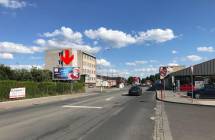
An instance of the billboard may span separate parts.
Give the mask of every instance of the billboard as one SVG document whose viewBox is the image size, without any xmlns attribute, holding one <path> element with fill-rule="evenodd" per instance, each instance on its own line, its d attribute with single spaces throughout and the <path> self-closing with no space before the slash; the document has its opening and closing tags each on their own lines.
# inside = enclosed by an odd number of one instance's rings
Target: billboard
<svg viewBox="0 0 215 140">
<path fill-rule="evenodd" d="M 24 98 L 26 95 L 25 91 L 26 91 L 25 87 L 21 88 L 11 88 L 9 95 L 9 98 L 12 99 L 20 98 Z"/>
<path fill-rule="evenodd" d="M 132 83 L 135 84 L 139 85 L 141 82 L 141 81 L 140 77 L 132 77 Z"/>
<path fill-rule="evenodd" d="M 53 70 L 53 80 L 80 80 L 80 69 L 77 67 L 54 67 Z"/>
</svg>

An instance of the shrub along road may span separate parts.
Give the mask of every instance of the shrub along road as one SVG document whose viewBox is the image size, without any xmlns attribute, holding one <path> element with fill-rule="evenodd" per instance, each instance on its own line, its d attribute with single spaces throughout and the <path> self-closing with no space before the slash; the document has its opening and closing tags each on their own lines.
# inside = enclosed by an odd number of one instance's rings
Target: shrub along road
<svg viewBox="0 0 215 140">
<path fill-rule="evenodd" d="M 11 88 L 24 87 L 26 88 L 26 98 L 34 98 L 38 97 L 51 96 L 58 95 L 67 94 L 71 93 L 71 90 L 72 90 L 73 93 L 82 92 L 86 91 L 85 90 L 84 84 L 80 82 L 73 83 L 73 85 L 72 89 L 71 89 L 71 85 L 70 83 L 62 82 L 43 82 L 25 81 L 19 81 L 7 80 L 3 80 L 5 81 L 0 81 L 0 101 L 4 101 L 9 100 L 9 95 Z"/>
</svg>

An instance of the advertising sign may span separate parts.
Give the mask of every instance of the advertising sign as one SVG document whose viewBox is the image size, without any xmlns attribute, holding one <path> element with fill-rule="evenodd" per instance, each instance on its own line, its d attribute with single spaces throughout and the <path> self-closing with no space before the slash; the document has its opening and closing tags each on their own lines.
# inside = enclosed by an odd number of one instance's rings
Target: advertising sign
<svg viewBox="0 0 215 140">
<path fill-rule="evenodd" d="M 132 83 L 135 84 L 139 85 L 141 81 L 140 78 L 141 77 L 132 77 Z"/>
<path fill-rule="evenodd" d="M 60 50 L 59 49 L 57 54 L 59 58 L 58 60 L 58 64 L 62 66 L 66 65 L 67 66 L 77 67 L 77 50 L 73 49 L 69 48 L 71 49 Z"/>
<path fill-rule="evenodd" d="M 25 88 L 12 88 L 10 91 L 9 98 L 12 99 L 20 98 L 24 98 L 26 94 L 25 93 Z"/>
<path fill-rule="evenodd" d="M 160 67 L 159 70 L 160 75 L 160 79 L 164 79 L 166 76 L 174 71 L 172 67 L 170 66 L 163 66 L 165 67 Z"/>
<path fill-rule="evenodd" d="M 166 77 L 167 73 L 167 67 L 160 67 L 159 70 L 160 75 L 160 79 L 164 79 Z"/>
<path fill-rule="evenodd" d="M 200 89 L 204 87 L 204 81 L 195 81 L 195 87 L 196 89 Z"/>
<path fill-rule="evenodd" d="M 80 80 L 80 69 L 77 67 L 54 67 L 53 70 L 53 80 Z"/>
</svg>

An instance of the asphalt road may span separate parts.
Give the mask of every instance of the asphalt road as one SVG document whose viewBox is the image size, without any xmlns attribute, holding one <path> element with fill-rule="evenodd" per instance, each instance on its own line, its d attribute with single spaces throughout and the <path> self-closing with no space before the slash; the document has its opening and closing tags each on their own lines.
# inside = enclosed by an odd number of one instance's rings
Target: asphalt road
<svg viewBox="0 0 215 140">
<path fill-rule="evenodd" d="M 192 105 L 188 105 L 169 103 L 165 103 L 165 109 L 168 119 L 173 140 L 215 140 L 215 107 L 201 106 Z"/>
<path fill-rule="evenodd" d="M 150 119 L 154 114 L 155 101 L 153 92 L 146 92 L 141 96 L 138 97 L 134 96 L 124 96 L 128 91 L 126 88 L 125 90 L 102 94 L 93 96 L 77 98 L 69 100 L 40 105 L 36 105 L 33 107 L 27 107 L 8 111 L 0 112 L 0 140 L 151 140 L 153 136 L 154 121 Z"/>
</svg>

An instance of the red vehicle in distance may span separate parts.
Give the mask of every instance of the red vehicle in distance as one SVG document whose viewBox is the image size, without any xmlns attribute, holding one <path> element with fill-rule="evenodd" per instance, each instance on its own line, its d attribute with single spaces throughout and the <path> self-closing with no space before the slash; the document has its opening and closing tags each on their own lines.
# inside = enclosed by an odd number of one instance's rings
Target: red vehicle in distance
<svg viewBox="0 0 215 140">
<path fill-rule="evenodd" d="M 195 90 L 195 86 L 193 85 L 189 84 L 185 84 L 180 86 L 180 91 L 192 91 L 192 86 L 193 86 L 193 90 Z"/>
</svg>

